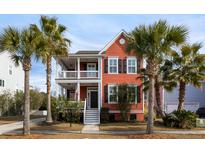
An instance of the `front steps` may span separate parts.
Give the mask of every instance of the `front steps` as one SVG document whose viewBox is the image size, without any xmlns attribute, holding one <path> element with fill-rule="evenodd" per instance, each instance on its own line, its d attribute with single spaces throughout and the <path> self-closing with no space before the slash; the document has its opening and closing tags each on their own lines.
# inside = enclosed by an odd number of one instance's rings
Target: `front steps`
<svg viewBox="0 0 205 154">
<path fill-rule="evenodd" d="M 100 124 L 100 114 L 98 110 L 99 109 L 90 109 L 86 110 L 85 114 L 84 117 L 85 115 L 84 124 L 94 124 L 92 125 L 96 124 Z"/>
</svg>

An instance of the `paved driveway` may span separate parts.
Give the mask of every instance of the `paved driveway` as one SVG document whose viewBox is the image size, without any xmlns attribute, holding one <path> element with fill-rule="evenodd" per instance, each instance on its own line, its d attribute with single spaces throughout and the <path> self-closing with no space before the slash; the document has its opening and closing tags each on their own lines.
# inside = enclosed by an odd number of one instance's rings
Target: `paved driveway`
<svg viewBox="0 0 205 154">
<path fill-rule="evenodd" d="M 3 134 L 7 133 L 11 131 L 13 131 L 17 129 L 23 128 L 23 121 L 19 121 L 21 122 L 17 122 L 9 124 L 1 125 L 0 128 L 0 135 Z M 42 122 L 45 121 L 45 118 L 36 118 L 38 119 L 34 119 L 30 120 L 30 124 L 31 126 Z"/>
</svg>

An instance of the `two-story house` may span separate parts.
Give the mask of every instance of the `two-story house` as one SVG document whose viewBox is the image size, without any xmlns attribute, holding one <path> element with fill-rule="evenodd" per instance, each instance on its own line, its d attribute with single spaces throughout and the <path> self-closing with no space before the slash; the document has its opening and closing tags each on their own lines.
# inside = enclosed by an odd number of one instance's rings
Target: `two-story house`
<svg viewBox="0 0 205 154">
<path fill-rule="evenodd" d="M 4 92 L 5 91 L 15 92 L 17 90 L 23 90 L 24 86 L 24 74 L 21 63 L 20 66 L 16 67 L 14 63 L 11 59 L 11 56 L 9 52 L 8 52 L 5 51 L 0 53 L 0 93 Z"/>
<path fill-rule="evenodd" d="M 114 115 L 115 120 L 120 120 L 120 112 L 118 108 L 117 99 L 115 95 L 114 90 L 120 84 L 128 84 L 134 89 L 131 91 L 132 99 L 133 100 L 130 104 L 130 111 L 129 115 L 136 118 L 139 122 L 144 120 L 144 105 L 142 87 L 142 83 L 139 77 L 138 71 L 140 67 L 143 67 L 143 60 L 139 58 L 135 55 L 131 55 L 126 53 L 126 45 L 127 41 L 126 36 L 126 32 L 122 31 L 113 38 L 102 50 L 96 51 L 79 51 L 75 53 L 71 53 L 68 58 L 62 57 L 56 58 L 56 96 L 63 96 L 70 100 L 85 101 L 84 120 L 85 124 L 100 124 L 100 111 L 103 106 L 109 108 L 109 113 Z"/>
</svg>

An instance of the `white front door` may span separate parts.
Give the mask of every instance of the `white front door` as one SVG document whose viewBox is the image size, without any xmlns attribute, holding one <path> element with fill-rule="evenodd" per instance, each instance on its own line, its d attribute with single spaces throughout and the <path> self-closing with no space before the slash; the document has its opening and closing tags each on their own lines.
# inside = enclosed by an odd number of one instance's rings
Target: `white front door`
<svg viewBox="0 0 205 154">
<path fill-rule="evenodd" d="M 87 71 L 87 77 L 96 77 L 96 72 L 91 72 L 93 71 L 96 71 L 96 63 L 87 63 L 87 69 L 88 73 Z M 90 72 L 88 71 L 92 71 Z"/>
</svg>

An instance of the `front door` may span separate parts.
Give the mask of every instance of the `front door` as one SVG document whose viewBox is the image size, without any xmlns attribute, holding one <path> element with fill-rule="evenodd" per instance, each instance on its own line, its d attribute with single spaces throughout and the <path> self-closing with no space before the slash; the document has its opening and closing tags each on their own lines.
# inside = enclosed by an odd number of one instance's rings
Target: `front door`
<svg viewBox="0 0 205 154">
<path fill-rule="evenodd" d="M 88 100 L 89 100 L 88 104 L 88 108 L 92 109 L 93 108 L 98 108 L 98 91 L 96 90 L 89 90 L 88 95 Z"/>
</svg>

